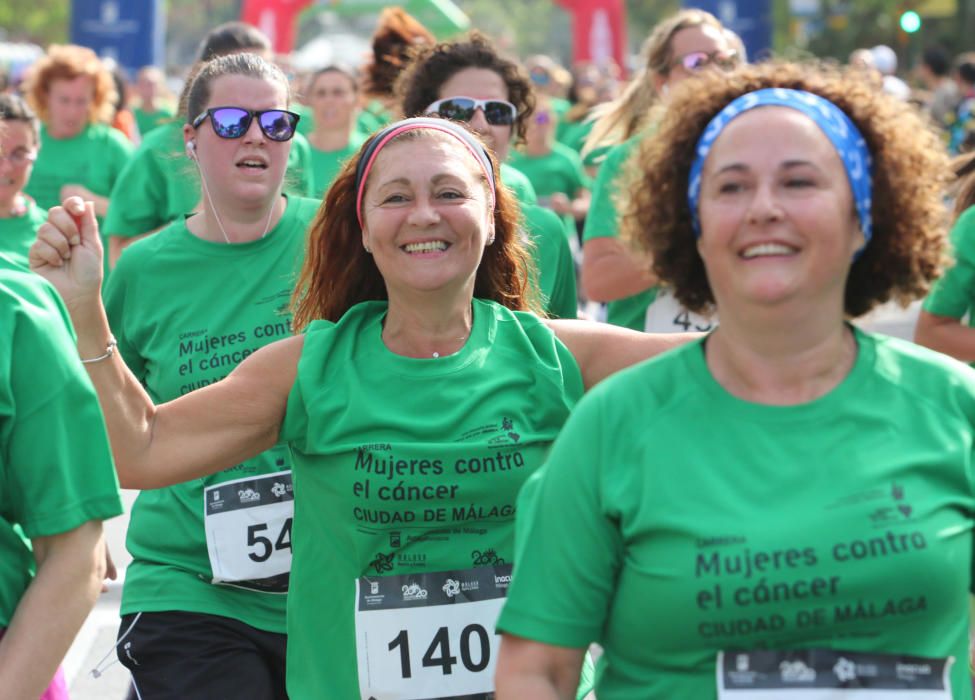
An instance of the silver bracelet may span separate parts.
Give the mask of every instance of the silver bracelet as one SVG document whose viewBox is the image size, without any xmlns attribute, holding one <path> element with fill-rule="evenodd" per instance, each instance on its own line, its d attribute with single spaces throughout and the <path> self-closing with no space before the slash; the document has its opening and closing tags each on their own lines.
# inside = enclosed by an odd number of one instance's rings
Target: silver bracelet
<svg viewBox="0 0 975 700">
<path fill-rule="evenodd" d="M 81 363 L 86 364 L 95 363 L 110 358 L 115 354 L 117 347 L 117 342 L 114 336 L 110 336 L 110 340 L 106 348 L 105 354 L 94 358 L 86 359 L 81 359 Z"/>
</svg>

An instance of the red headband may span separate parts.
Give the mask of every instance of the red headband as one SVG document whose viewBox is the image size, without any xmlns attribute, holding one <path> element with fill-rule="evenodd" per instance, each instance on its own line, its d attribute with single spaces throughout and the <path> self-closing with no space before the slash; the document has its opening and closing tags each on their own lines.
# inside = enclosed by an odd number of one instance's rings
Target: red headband
<svg viewBox="0 0 975 700">
<path fill-rule="evenodd" d="M 446 120 L 426 117 L 417 117 L 403 120 L 388 126 L 376 136 L 368 146 L 360 159 L 356 175 L 356 215 L 361 230 L 363 224 L 361 210 L 365 186 L 369 174 L 379 152 L 392 140 L 403 133 L 419 129 L 430 129 L 451 135 L 464 145 L 481 167 L 489 183 L 492 196 L 492 210 L 496 199 L 496 186 L 491 159 L 484 147 L 463 127 Z"/>
</svg>

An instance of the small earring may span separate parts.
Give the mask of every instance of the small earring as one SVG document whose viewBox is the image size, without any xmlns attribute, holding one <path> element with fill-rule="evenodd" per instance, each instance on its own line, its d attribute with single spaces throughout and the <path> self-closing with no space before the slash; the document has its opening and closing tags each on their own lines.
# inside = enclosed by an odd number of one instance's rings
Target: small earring
<svg viewBox="0 0 975 700">
<path fill-rule="evenodd" d="M 364 249 L 367 254 L 371 254 L 372 253 L 371 248 L 367 245 L 369 244 L 363 244 Z"/>
</svg>

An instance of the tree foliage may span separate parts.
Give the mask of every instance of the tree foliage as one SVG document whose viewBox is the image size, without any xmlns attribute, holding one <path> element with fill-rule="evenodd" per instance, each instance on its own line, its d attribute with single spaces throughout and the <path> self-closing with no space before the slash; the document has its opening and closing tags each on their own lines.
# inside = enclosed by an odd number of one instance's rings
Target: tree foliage
<svg viewBox="0 0 975 700">
<path fill-rule="evenodd" d="M 43 46 L 53 43 L 64 43 L 68 41 L 70 29 L 69 3 L 62 0 L 1 0 L 0 7 L 0 39 L 17 42 L 31 42 Z"/>
</svg>

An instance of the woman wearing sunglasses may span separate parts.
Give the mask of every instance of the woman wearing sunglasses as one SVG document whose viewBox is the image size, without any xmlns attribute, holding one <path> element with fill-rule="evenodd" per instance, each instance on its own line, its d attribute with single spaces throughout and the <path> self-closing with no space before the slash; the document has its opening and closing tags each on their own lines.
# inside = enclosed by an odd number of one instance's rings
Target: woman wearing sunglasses
<svg viewBox="0 0 975 700">
<path fill-rule="evenodd" d="M 32 168 L 39 149 L 39 122 L 32 110 L 22 99 L 14 95 L 2 94 L 0 98 L 0 253 L 26 268 L 28 264 L 27 252 L 36 235 L 37 229 L 46 218 L 45 211 L 39 207 L 33 199 L 24 193 L 24 189 L 31 176 Z"/>
<path fill-rule="evenodd" d="M 108 241 L 108 259 L 110 267 L 114 266 L 125 247 L 142 237 L 156 231 L 180 217 L 197 210 L 201 203 L 202 193 L 196 167 L 186 158 L 182 132 L 184 124 L 178 119 L 162 125 L 147 134 L 119 177 L 119 181 L 111 194 L 120 204 L 110 209 L 102 229 Z M 201 43 L 198 62 L 191 68 L 187 86 L 192 83 L 192 77 L 205 62 L 219 56 L 242 52 L 254 53 L 270 61 L 272 56 L 270 41 L 259 29 L 241 22 L 228 22 L 212 29 Z M 303 197 L 312 195 L 311 148 L 300 132 L 292 141 L 285 187 L 286 193 Z M 178 106 L 181 118 L 186 119 L 185 87 Z"/>
<path fill-rule="evenodd" d="M 591 202 L 583 233 L 583 260 L 580 279 L 585 296 L 592 301 L 607 303 L 607 322 L 639 330 L 645 329 L 648 308 L 657 296 L 657 280 L 644 261 L 638 260 L 620 241 L 616 199 L 625 163 L 641 139 L 654 128 L 654 104 L 666 99 L 673 86 L 708 69 L 730 69 L 742 60 L 730 40 L 730 32 L 711 13 L 696 9 L 686 9 L 656 25 L 645 45 L 646 66 L 642 74 L 635 78 L 617 101 L 601 107 L 583 153 L 610 146 L 594 182 Z M 680 308 L 667 318 L 682 318 Z"/>
<path fill-rule="evenodd" d="M 441 43 L 418 54 L 399 78 L 396 88 L 403 100 L 403 113 L 410 116 L 434 115 L 467 124 L 484 140 L 499 162 L 502 183 L 513 191 L 521 206 L 526 229 L 534 245 L 533 255 L 538 271 L 538 285 L 542 293 L 544 310 L 555 318 L 575 318 L 577 314 L 575 268 L 564 225 L 558 215 L 537 205 L 537 196 L 528 178 L 506 162 L 512 141 L 522 139 L 535 106 L 534 92 L 528 74 L 517 64 L 501 56 L 487 37 L 475 31 L 462 39 Z"/>
<path fill-rule="evenodd" d="M 292 333 L 286 306 L 303 253 L 304 232 L 319 202 L 281 195 L 298 117 L 288 110 L 290 88 L 281 71 L 253 53 L 239 53 L 214 59 L 203 66 L 186 90 L 188 122 L 182 126 L 186 153 L 200 173 L 202 211 L 181 219 L 126 249 L 104 290 L 105 307 L 115 336 L 105 355 L 118 353 L 155 402 L 169 401 L 219 381 L 258 348 Z M 285 612 L 290 566 L 291 479 L 289 457 L 284 447 L 235 460 L 230 469 L 203 478 L 141 492 L 133 508 L 126 543 L 133 558 L 125 577 L 118 655 L 144 699 L 285 698 Z"/>
</svg>

